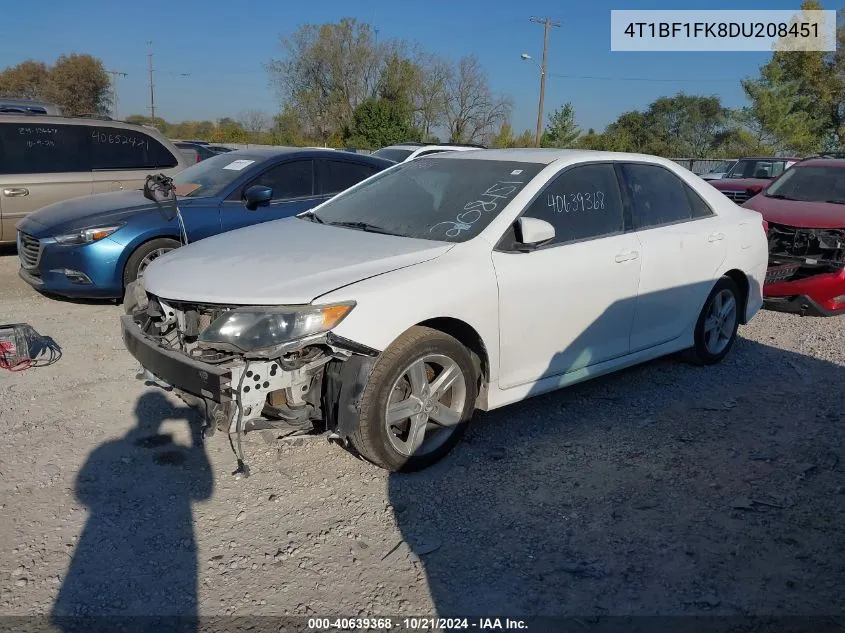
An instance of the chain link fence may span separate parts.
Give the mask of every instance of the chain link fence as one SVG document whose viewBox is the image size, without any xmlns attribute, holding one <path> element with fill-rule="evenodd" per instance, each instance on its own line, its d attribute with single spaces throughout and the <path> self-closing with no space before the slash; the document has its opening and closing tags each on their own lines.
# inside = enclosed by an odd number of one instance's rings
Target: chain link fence
<svg viewBox="0 0 845 633">
<path fill-rule="evenodd" d="M 673 157 L 668 159 L 675 162 L 698 175 L 715 172 L 725 172 L 727 165 L 737 159 L 711 158 L 700 159 L 688 158 L 675 158 Z"/>
</svg>

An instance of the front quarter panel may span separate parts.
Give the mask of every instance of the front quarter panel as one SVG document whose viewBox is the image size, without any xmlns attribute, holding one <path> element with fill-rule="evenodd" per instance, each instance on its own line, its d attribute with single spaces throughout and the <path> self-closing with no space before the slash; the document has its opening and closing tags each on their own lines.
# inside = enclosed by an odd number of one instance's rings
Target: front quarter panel
<svg viewBox="0 0 845 633">
<path fill-rule="evenodd" d="M 469 242 L 457 245 L 439 258 L 367 279 L 331 292 L 315 299 L 314 304 L 353 300 L 357 305 L 333 331 L 337 335 L 382 351 L 410 327 L 433 318 L 452 318 L 465 322 L 478 333 L 486 349 L 491 373 L 491 382 L 497 380 L 499 343 L 498 335 L 498 288 L 492 263 L 490 246 L 481 240 L 476 239 Z"/>
</svg>

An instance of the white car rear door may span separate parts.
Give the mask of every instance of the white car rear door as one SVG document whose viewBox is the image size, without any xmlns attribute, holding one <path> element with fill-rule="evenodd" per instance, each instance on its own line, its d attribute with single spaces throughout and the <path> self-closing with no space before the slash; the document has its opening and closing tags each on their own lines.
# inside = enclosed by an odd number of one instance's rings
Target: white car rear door
<svg viewBox="0 0 845 633">
<path fill-rule="evenodd" d="M 642 246 L 642 259 L 638 301 L 631 337 L 631 351 L 635 352 L 676 339 L 694 328 L 700 310 L 715 281 L 718 270 L 726 256 L 727 230 L 724 222 L 683 180 L 668 169 L 659 165 L 642 163 L 626 163 L 619 166 L 630 199 L 633 227 Z"/>
</svg>

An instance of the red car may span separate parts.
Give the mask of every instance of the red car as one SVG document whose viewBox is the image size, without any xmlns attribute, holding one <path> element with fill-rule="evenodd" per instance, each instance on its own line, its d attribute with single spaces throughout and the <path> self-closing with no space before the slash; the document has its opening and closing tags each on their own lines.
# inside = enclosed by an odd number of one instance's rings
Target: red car
<svg viewBox="0 0 845 633">
<path fill-rule="evenodd" d="M 800 160 L 796 158 L 776 157 L 747 157 L 738 160 L 722 179 L 708 181 L 715 187 L 738 204 L 742 204 L 750 198 L 756 195 L 771 183 L 773 179 L 779 177 L 786 169 Z"/>
<path fill-rule="evenodd" d="M 795 164 L 761 193 L 746 201 L 742 206 L 760 212 L 766 222 L 769 242 L 769 266 L 763 290 L 765 306 L 770 309 L 810 316 L 831 316 L 845 314 L 845 158 L 810 158 Z"/>
</svg>

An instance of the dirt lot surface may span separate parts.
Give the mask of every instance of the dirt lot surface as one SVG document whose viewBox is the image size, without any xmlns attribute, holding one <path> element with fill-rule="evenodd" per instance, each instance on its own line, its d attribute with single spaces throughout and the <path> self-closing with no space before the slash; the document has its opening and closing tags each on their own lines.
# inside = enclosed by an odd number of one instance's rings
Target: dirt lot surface
<svg viewBox="0 0 845 633">
<path fill-rule="evenodd" d="M 254 473 L 248 479 L 233 477 L 234 460 L 224 434 L 192 444 L 189 422 L 197 420 L 179 400 L 134 380 L 136 365 L 121 344 L 116 305 L 66 302 L 41 297 L 17 278 L 17 258 L 7 249 L 0 254 L 0 323 L 26 321 L 61 346 L 63 357 L 51 366 L 0 375 L 0 424 L 5 442 L 0 455 L 0 613 L 5 614 L 289 614 L 341 615 L 454 614 L 495 616 L 541 614 L 842 614 L 845 578 L 845 320 L 800 318 L 765 312 L 741 330 L 741 339 L 722 365 L 703 369 L 667 359 L 478 417 L 465 440 L 447 460 L 423 474 L 391 476 L 319 438 L 283 444 L 250 433 L 245 444 Z"/>
</svg>

